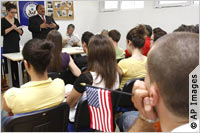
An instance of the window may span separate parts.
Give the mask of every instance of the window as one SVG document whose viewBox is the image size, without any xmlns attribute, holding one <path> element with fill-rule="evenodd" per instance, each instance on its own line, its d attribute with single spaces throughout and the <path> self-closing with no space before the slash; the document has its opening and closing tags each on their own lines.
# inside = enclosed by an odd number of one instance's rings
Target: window
<svg viewBox="0 0 200 133">
<path fill-rule="evenodd" d="M 140 8 L 144 8 L 144 1 L 121 1 L 121 9 L 129 9 Z"/>
<path fill-rule="evenodd" d="M 118 7 L 119 1 L 105 1 L 105 3 L 104 7 L 106 10 L 113 9 L 117 9 Z"/>
<path fill-rule="evenodd" d="M 174 1 L 170 0 L 172 1 L 159 0 L 155 0 L 155 7 L 160 7 L 158 8 L 165 7 L 171 7 L 182 6 L 186 6 L 191 4 L 191 1 L 190 0 L 186 0 L 182 1 L 184 0 L 180 1 Z"/>
<path fill-rule="evenodd" d="M 196 5 L 199 5 L 199 1 L 194 1 L 195 6 Z"/>
</svg>

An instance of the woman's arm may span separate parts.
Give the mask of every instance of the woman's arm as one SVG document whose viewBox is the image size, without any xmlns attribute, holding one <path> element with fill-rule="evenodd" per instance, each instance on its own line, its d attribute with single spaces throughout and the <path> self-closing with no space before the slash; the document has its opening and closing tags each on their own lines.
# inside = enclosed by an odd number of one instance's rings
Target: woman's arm
<svg viewBox="0 0 200 133">
<path fill-rule="evenodd" d="M 80 70 L 74 62 L 74 61 L 71 57 L 70 55 L 69 68 L 71 72 L 72 72 L 74 76 L 79 77 L 81 73 L 81 71 Z"/>
<path fill-rule="evenodd" d="M 6 112 L 10 113 L 8 112 L 11 112 L 11 110 L 7 105 L 5 100 L 3 96 L 2 100 L 3 108 Z"/>
<path fill-rule="evenodd" d="M 19 34 L 20 35 L 24 34 L 23 33 L 22 29 L 16 29 L 16 30 Z"/>
<path fill-rule="evenodd" d="M 66 102 L 67 102 L 71 109 L 72 108 L 75 106 L 82 96 L 82 94 L 77 91 L 73 88 L 71 92 L 67 98 Z"/>
<path fill-rule="evenodd" d="M 9 28 L 5 29 L 5 34 L 4 35 L 8 34 L 8 33 L 16 28 L 16 25 L 13 25 Z"/>
</svg>

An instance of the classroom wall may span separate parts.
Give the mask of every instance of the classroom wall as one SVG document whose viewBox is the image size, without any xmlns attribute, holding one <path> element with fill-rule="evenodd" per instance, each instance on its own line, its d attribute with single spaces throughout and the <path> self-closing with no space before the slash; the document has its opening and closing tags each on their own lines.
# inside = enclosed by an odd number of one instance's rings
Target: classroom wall
<svg viewBox="0 0 200 133">
<path fill-rule="evenodd" d="M 123 48 L 124 49 L 126 49 L 126 35 L 129 30 L 139 24 L 148 24 L 152 26 L 153 28 L 157 27 L 161 27 L 162 28 L 168 32 L 172 32 L 175 29 L 182 24 L 198 24 L 199 22 L 199 6 L 176 7 L 167 8 L 163 8 L 157 9 L 159 8 L 154 8 L 154 3 L 151 1 L 145 1 L 145 7 L 146 8 L 142 9 L 124 10 L 111 12 L 102 12 L 98 14 L 100 19 L 99 24 L 99 31 L 103 29 L 109 29 L 107 30 L 115 29 L 119 30 L 122 35 L 119 44 L 119 46 Z"/>
</svg>

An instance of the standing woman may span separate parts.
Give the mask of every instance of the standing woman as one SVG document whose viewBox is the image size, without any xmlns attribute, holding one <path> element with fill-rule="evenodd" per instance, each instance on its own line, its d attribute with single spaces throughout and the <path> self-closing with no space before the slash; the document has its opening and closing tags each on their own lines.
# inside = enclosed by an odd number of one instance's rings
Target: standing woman
<svg viewBox="0 0 200 133">
<path fill-rule="evenodd" d="M 20 36 L 21 35 L 23 34 L 23 30 L 22 29 L 18 29 L 16 28 L 20 26 L 19 20 L 15 18 L 15 16 L 17 13 L 17 9 L 16 5 L 13 4 L 9 2 L 6 2 L 4 6 L 6 7 L 7 15 L 3 18 L 1 20 L 1 36 L 3 36 L 3 53 L 12 53 L 19 52 L 20 50 L 19 46 Z M 18 73 L 17 64 L 18 63 L 14 62 L 11 61 L 12 79 L 14 86 L 18 87 L 19 85 Z M 5 63 L 7 66 L 7 61 Z"/>
</svg>

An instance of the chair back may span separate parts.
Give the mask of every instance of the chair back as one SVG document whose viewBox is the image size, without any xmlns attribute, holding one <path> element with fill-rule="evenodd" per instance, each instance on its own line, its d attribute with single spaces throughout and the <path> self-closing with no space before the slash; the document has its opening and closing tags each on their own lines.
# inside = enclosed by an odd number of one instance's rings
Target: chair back
<svg viewBox="0 0 200 133">
<path fill-rule="evenodd" d="M 67 131 L 68 120 L 69 114 L 69 106 L 65 103 L 61 103 L 60 105 L 50 108 L 32 112 L 20 114 L 15 115 L 7 118 L 7 119 L 3 125 L 3 131 L 6 132 L 62 132 Z"/>
<path fill-rule="evenodd" d="M 133 110 L 137 110 L 134 106 L 134 105 L 131 100 L 131 96 L 125 95 L 126 94 L 121 94 L 120 97 L 119 105 L 118 105 L 121 109 L 124 108 L 128 109 L 127 111 Z M 134 79 L 130 80 L 124 85 L 122 90 L 123 92 L 132 93 L 132 89 L 134 84 L 136 80 L 139 80 L 144 81 L 144 78 L 136 78 L 138 79 Z"/>
<path fill-rule="evenodd" d="M 87 97 L 82 97 L 78 104 L 75 117 L 75 126 L 76 132 L 80 131 L 80 129 L 84 128 L 88 128 L 88 131 L 91 131 L 90 124 L 90 117 L 88 104 Z M 120 94 L 113 91 L 114 92 L 111 92 L 112 109 L 113 111 L 113 128 L 115 129 L 116 126 L 115 122 L 115 118 L 114 116 L 116 112 L 118 100 L 119 100 L 119 96 Z"/>
<path fill-rule="evenodd" d="M 63 80 L 66 86 L 66 84 L 73 84 L 75 82 L 76 78 L 72 73 L 70 70 L 65 70 L 61 72 L 48 72 L 48 77 L 51 77 L 52 79 L 59 78 Z"/>
</svg>

